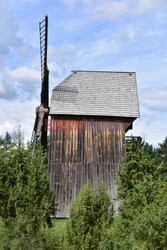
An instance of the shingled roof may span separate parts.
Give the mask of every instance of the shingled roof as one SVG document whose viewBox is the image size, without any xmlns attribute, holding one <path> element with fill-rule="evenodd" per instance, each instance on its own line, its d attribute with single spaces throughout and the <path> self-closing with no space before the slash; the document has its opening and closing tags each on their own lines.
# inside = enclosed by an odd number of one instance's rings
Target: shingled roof
<svg viewBox="0 0 167 250">
<path fill-rule="evenodd" d="M 139 117 L 139 109 L 136 76 L 135 72 L 122 72 L 100 71 L 80 71 L 76 70 L 71 72 L 69 76 L 57 86 L 53 89 L 51 101 L 50 114 L 77 115 L 103 116 L 126 117 L 135 118 Z"/>
</svg>

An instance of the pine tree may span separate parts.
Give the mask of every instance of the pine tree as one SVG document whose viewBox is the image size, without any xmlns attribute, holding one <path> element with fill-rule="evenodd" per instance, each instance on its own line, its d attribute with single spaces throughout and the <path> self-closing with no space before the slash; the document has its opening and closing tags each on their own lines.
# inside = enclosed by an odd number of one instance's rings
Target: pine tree
<svg viewBox="0 0 167 250">
<path fill-rule="evenodd" d="M 167 137 L 166 137 L 163 143 L 159 144 L 159 148 L 156 149 L 156 162 L 157 164 L 161 164 L 161 169 L 160 171 L 162 179 L 166 180 L 167 182 Z"/>
<path fill-rule="evenodd" d="M 132 142 L 128 147 L 128 149 L 125 155 L 124 161 L 123 163 L 121 172 L 119 173 L 118 184 L 118 192 L 119 198 L 123 199 L 127 197 L 128 192 L 134 188 L 134 187 L 138 182 L 143 180 L 145 176 L 149 174 L 153 176 L 157 170 L 154 160 L 151 156 L 152 155 L 145 150 L 145 146 L 146 145 L 141 142 L 132 141 Z"/>
<path fill-rule="evenodd" d="M 34 152 L 31 151 L 28 145 L 24 145 L 21 133 L 19 131 L 15 142 L 11 141 L 9 136 L 4 138 L 1 137 L 1 142 L 2 142 L 0 150 L 1 151 L 0 158 L 0 216 L 7 226 L 8 225 L 18 216 L 22 216 L 26 217 L 29 222 L 29 227 L 31 224 L 31 229 L 36 233 L 42 224 L 43 226 L 47 220 L 48 222 L 54 206 L 54 194 L 52 190 L 50 190 L 47 175 L 46 156 L 42 156 L 41 149 L 39 148 Z"/>
<path fill-rule="evenodd" d="M 111 198 L 107 192 L 103 184 L 99 181 L 93 187 L 90 183 L 82 187 L 76 199 L 72 204 L 70 211 L 70 215 L 67 224 L 67 228 L 66 237 L 67 245 L 65 249 L 99 249 L 98 247 L 99 243 L 103 240 L 103 236 L 107 231 L 112 223 L 113 219 L 113 211 L 112 207 Z"/>
</svg>

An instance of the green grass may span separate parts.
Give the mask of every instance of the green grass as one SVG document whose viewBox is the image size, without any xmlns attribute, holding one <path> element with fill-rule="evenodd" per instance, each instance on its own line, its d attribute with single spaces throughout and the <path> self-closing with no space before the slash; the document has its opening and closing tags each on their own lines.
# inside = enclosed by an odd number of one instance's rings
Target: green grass
<svg viewBox="0 0 167 250">
<path fill-rule="evenodd" d="M 64 234 L 66 225 L 68 219 L 54 219 L 52 220 L 53 226 L 51 229 L 57 236 Z"/>
</svg>

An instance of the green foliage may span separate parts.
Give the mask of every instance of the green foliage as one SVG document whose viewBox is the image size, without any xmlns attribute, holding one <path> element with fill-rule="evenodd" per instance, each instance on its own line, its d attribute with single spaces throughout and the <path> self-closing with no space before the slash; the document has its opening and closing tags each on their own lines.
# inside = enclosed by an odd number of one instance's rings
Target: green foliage
<svg viewBox="0 0 167 250">
<path fill-rule="evenodd" d="M 164 249 L 167 245 L 167 184 L 158 176 L 160 168 L 155 165 L 154 159 L 151 158 L 151 154 L 145 151 L 141 143 L 135 144 L 133 141 L 126 154 L 118 182 L 119 198 L 121 198 L 121 204 L 117 218 L 114 219 L 111 230 L 106 238 L 106 241 L 113 239 L 109 249 Z"/>
<path fill-rule="evenodd" d="M 1 149 L 6 147 L 7 146 L 12 144 L 12 137 L 7 131 L 4 137 L 4 139 L 1 135 L 0 138 L 0 147 Z"/>
<path fill-rule="evenodd" d="M 156 152 L 156 153 L 155 157 L 156 161 L 157 164 L 161 164 L 161 167 L 160 172 L 162 179 L 165 179 L 163 180 L 167 181 L 167 137 L 166 137 L 163 143 L 159 144 L 159 148 L 157 148 L 155 152 Z"/>
<path fill-rule="evenodd" d="M 35 235 L 31 229 L 31 226 L 29 222 L 25 217 L 26 216 L 17 216 L 11 223 L 8 227 L 3 226 L 0 230 L 0 249 L 7 250 L 11 249 L 12 250 L 37 250 L 45 249 L 50 250 L 56 250 L 61 249 L 62 243 L 55 233 L 53 232 L 49 229 L 45 227 L 46 228 L 40 228 L 40 229 L 36 235 Z"/>
<path fill-rule="evenodd" d="M 3 139 L 1 136 L 0 159 L 0 216 L 8 233 L 6 234 L 9 236 L 11 244 L 11 249 L 32 249 L 33 244 L 34 248 L 42 249 L 40 245 L 43 240 L 47 242 L 43 232 L 44 228 L 47 228 L 47 224 L 51 223 L 50 216 L 52 213 L 55 206 L 54 201 L 55 200 L 53 191 L 49 188 L 49 184 L 47 174 L 46 156 L 42 156 L 42 152 L 39 146 L 33 153 L 28 145 L 24 145 L 21 133 L 19 132 L 16 137 L 15 141 L 13 142 L 6 137 Z M 30 246 L 32 247 L 26 247 L 26 244 Z M 36 248 L 38 244 L 39 248 Z"/>
<path fill-rule="evenodd" d="M 56 235 L 61 236 L 64 234 L 66 226 L 68 219 L 52 219 L 52 225 L 53 225 L 51 229 L 51 231 L 55 233 Z"/>
<path fill-rule="evenodd" d="M 147 143 L 140 141 L 133 141 L 128 146 L 118 181 L 118 198 L 121 199 L 121 205 L 119 209 L 118 216 L 113 217 L 113 212 L 111 199 L 106 191 L 104 186 L 100 181 L 95 185 L 88 184 L 83 187 L 76 199 L 72 204 L 70 211 L 70 216 L 66 222 L 66 229 L 59 229 L 59 222 L 51 231 L 48 227 L 50 216 L 55 206 L 53 191 L 49 189 L 49 185 L 46 172 L 47 170 L 47 157 L 42 155 L 40 146 L 32 153 L 28 145 L 24 145 L 21 133 L 20 132 L 15 135 L 15 140 L 7 133 L 4 138 L 0 136 L 0 245 L 0 249 L 8 250 L 23 249 L 45 249 L 49 250 L 53 249 L 76 249 L 74 250 L 99 249 L 113 250 L 122 249 L 142 250 L 155 249 L 166 249 L 167 243 L 167 188 L 166 153 L 167 137 L 157 150 Z"/>
<path fill-rule="evenodd" d="M 166 183 L 156 182 L 151 179 L 145 178 L 143 182 L 136 184 L 134 189 L 130 191 L 127 199 L 123 200 L 122 205 L 120 208 L 119 215 L 114 225 L 115 229 L 114 235 L 111 236 L 114 238 L 114 249 L 164 249 L 167 244 L 167 193 L 166 195 L 167 188 Z"/>
<path fill-rule="evenodd" d="M 72 204 L 70 211 L 70 216 L 67 225 L 66 239 L 67 243 L 67 249 L 98 249 L 99 244 L 103 240 L 103 236 L 108 229 L 112 222 L 113 218 L 113 212 L 111 203 L 111 199 L 106 191 L 104 186 L 101 182 L 97 182 L 96 186 L 91 186 L 91 184 L 88 184 L 81 188 L 80 192 L 76 199 Z"/>
<path fill-rule="evenodd" d="M 154 159 L 152 159 L 149 153 L 143 148 L 143 144 L 132 141 L 132 142 L 129 146 L 126 154 L 125 155 L 124 161 L 123 163 L 121 172 L 119 173 L 118 190 L 119 198 L 124 199 L 128 196 L 128 191 L 132 190 L 136 184 L 140 181 L 142 181 L 145 176 L 149 174 L 149 175 L 153 176 L 156 174 L 157 168 L 155 164 Z"/>
<path fill-rule="evenodd" d="M 28 148 L 30 147 L 26 148 L 23 142 L 20 134 L 19 134 L 16 142 L 7 146 L 5 144 L 5 152 L 3 147 L 3 151 L 0 155 L 0 193 L 1 197 L 0 202 L 0 215 L 7 224 L 10 220 L 10 218 L 15 218 L 19 214 L 25 214 L 29 216 L 30 220 L 34 220 L 34 225 L 38 224 L 36 220 L 38 220 L 37 217 L 44 222 L 51 213 L 51 209 L 53 205 L 54 196 L 52 191 L 49 189 L 49 185 L 47 177 L 47 167 L 45 164 L 45 157 L 42 157 L 40 148 L 33 152 Z"/>
<path fill-rule="evenodd" d="M 143 138 L 139 137 L 138 139 L 134 139 L 132 136 L 132 140 L 131 143 L 127 143 L 126 148 L 126 150 L 127 152 L 132 150 L 133 148 L 133 151 L 134 151 L 140 148 L 141 149 L 145 152 L 145 154 L 149 155 L 152 157 L 150 158 L 155 158 L 156 152 L 156 151 L 153 146 L 146 142 L 141 139 Z M 133 144 L 133 147 L 132 146 Z"/>
</svg>

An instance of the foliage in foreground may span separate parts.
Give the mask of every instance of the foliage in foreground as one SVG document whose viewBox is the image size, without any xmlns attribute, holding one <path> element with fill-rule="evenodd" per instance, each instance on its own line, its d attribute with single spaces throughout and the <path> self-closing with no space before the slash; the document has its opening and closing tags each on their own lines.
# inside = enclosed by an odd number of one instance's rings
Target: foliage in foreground
<svg viewBox="0 0 167 250">
<path fill-rule="evenodd" d="M 118 194 L 121 201 L 118 216 L 114 218 L 112 208 L 111 199 L 103 186 L 99 181 L 94 187 L 89 184 L 82 188 L 76 200 L 72 205 L 68 222 L 65 234 L 62 236 L 53 230 L 48 230 L 47 224 L 54 204 L 54 197 L 53 193 L 49 188 L 46 172 L 46 158 L 41 156 L 41 151 L 39 147 L 36 152 L 32 153 L 28 146 L 24 146 L 20 132 L 14 142 L 8 133 L 5 138 L 0 137 L 0 245 L 0 249 L 61 249 L 104 249 L 108 250 L 127 249 L 147 250 L 152 249 L 166 249 L 167 243 L 167 187 L 166 176 L 167 138 L 156 151 L 149 145 L 141 142 L 129 145 L 119 177 L 118 185 Z"/>
<path fill-rule="evenodd" d="M 69 219 L 67 223 L 66 236 L 67 249 L 98 249 L 99 244 L 103 241 L 103 236 L 108 229 L 111 224 L 113 220 L 113 211 L 110 197 L 105 189 L 104 185 L 100 182 L 98 182 L 93 187 L 90 183 L 81 188 L 81 190 L 75 201 L 72 204 L 70 211 L 70 215 Z"/>
<path fill-rule="evenodd" d="M 156 150 L 156 157 L 155 159 L 157 164 L 162 164 L 160 165 L 161 167 L 161 179 L 162 179 L 166 181 L 167 181 L 167 137 L 166 137 L 163 143 L 160 143 L 158 148 Z"/>
<path fill-rule="evenodd" d="M 115 218 L 112 229 L 108 235 L 108 240 L 113 239 L 112 245 L 106 245 L 107 250 L 108 249 L 166 249 L 167 243 L 167 184 L 161 177 L 161 171 L 158 170 L 162 167 L 157 167 L 153 159 L 151 158 L 149 153 L 144 150 L 140 145 L 137 145 L 133 142 L 126 154 L 120 175 L 119 174 L 118 191 L 118 195 L 121 200 L 121 204 L 117 218 Z"/>
<path fill-rule="evenodd" d="M 147 175 L 151 176 L 156 178 L 157 167 L 154 160 L 151 156 L 150 151 L 148 154 L 148 145 L 146 145 L 141 142 L 132 141 L 132 143 L 128 146 L 123 163 L 121 171 L 119 174 L 118 185 L 118 197 L 121 199 L 126 199 L 128 195 L 129 191 L 133 190 L 136 184 L 140 181 L 142 182 Z"/>
<path fill-rule="evenodd" d="M 0 157 L 0 217 L 3 224 L 1 232 L 7 239 L 1 236 L 1 249 L 42 249 L 42 244 L 46 244 L 46 230 L 44 230 L 50 222 L 50 216 L 53 211 L 54 203 L 54 196 L 53 191 L 49 189 L 49 184 L 47 176 L 47 168 L 45 155 L 43 156 L 40 148 L 33 152 L 31 150 L 28 145 L 24 145 L 21 133 L 19 132 L 15 141 L 14 142 L 6 136 L 3 140 L 1 136 Z"/>
<path fill-rule="evenodd" d="M 165 156 L 163 147 L 162 161 L 161 159 L 159 167 L 156 163 L 158 157 L 155 151 L 147 144 L 141 142 L 137 143 L 132 141 L 127 151 L 122 168 L 122 170 L 119 175 L 118 188 L 118 197 L 121 201 L 118 216 L 114 218 L 109 214 L 110 218 L 96 219 L 101 223 L 96 226 L 93 221 L 94 201 L 91 189 L 93 187 L 89 186 L 82 189 L 76 201 L 73 205 L 71 211 L 66 234 L 68 246 L 67 249 L 109 249 L 107 250 L 128 249 L 146 250 L 153 249 L 166 249 L 167 243 L 167 184 L 162 176 L 162 168 L 164 171 Z M 106 224 L 107 220 L 110 222 Z"/>
</svg>

